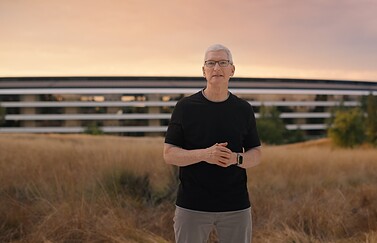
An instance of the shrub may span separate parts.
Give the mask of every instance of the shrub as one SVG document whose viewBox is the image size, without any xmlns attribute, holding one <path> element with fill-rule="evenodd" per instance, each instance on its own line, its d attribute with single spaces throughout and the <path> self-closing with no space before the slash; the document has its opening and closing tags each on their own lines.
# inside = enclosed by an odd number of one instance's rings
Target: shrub
<svg viewBox="0 0 377 243">
<path fill-rule="evenodd" d="M 157 190 L 151 183 L 150 176 L 149 174 L 138 175 L 134 172 L 128 171 L 122 169 L 118 169 L 110 173 L 106 173 L 102 181 L 101 185 L 111 197 L 122 197 L 131 198 L 136 201 L 143 204 L 153 205 L 157 205 L 167 200 L 169 201 L 173 201 L 175 197 L 176 191 L 176 180 L 174 172 L 169 179 L 169 185 L 161 190 Z"/>
<path fill-rule="evenodd" d="M 95 123 L 92 123 L 88 125 L 84 131 L 85 134 L 96 135 L 100 135 L 104 134 L 104 133 L 100 127 Z"/>
<path fill-rule="evenodd" d="M 364 142 L 365 137 L 365 133 L 363 121 L 363 114 L 360 109 L 356 108 L 347 111 L 345 110 L 340 110 L 335 113 L 335 117 L 333 123 L 328 130 L 328 134 L 335 144 L 342 147 L 353 147 L 360 144 Z"/>
</svg>

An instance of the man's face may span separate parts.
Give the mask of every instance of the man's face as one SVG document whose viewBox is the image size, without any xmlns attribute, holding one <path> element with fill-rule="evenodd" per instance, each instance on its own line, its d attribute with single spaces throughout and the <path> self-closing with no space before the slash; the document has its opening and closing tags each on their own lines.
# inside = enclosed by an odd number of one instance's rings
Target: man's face
<svg viewBox="0 0 377 243">
<path fill-rule="evenodd" d="M 217 63 L 212 67 L 211 67 L 205 64 L 203 67 L 203 74 L 207 81 L 213 84 L 227 84 L 231 76 L 233 76 L 235 69 L 234 65 L 230 64 L 225 67 L 221 67 L 219 63 L 216 61 L 228 61 L 228 57 L 226 52 L 224 51 L 211 51 L 213 52 L 208 52 L 206 56 L 205 61 L 214 61 Z"/>
</svg>

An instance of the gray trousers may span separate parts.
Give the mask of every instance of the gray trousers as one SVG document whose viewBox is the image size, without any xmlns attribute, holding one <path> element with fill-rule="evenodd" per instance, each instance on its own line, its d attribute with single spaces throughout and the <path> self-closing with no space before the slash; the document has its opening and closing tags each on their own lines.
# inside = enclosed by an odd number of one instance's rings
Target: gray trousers
<svg viewBox="0 0 377 243">
<path fill-rule="evenodd" d="M 189 210 L 176 206 L 176 209 L 174 219 L 174 227 L 176 243 L 206 243 L 213 228 L 216 229 L 219 240 L 220 243 L 250 243 L 251 241 L 252 222 L 251 215 L 251 209 L 249 208 L 244 210 L 228 212 L 205 212 Z"/>
</svg>

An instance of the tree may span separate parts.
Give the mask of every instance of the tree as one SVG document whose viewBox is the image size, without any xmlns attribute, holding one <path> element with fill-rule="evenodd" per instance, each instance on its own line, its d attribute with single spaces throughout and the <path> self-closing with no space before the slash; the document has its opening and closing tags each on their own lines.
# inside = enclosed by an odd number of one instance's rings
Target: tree
<svg viewBox="0 0 377 243">
<path fill-rule="evenodd" d="M 287 130 L 283 121 L 280 117 L 280 112 L 274 107 L 269 107 L 261 106 L 259 114 L 260 116 L 257 122 L 257 128 L 259 136 L 262 142 L 269 144 L 280 144 L 284 143 L 284 136 Z"/>
<path fill-rule="evenodd" d="M 335 112 L 335 116 L 334 120 L 332 124 L 328 130 L 328 134 L 335 144 L 342 147 L 353 147 L 360 144 L 364 142 L 365 138 L 365 130 L 364 125 L 363 112 L 358 108 L 354 108 L 347 111 L 345 110 L 340 110 Z"/>
<path fill-rule="evenodd" d="M 288 143 L 293 143 L 302 142 L 306 140 L 305 132 L 299 127 L 297 128 L 299 129 L 291 130 L 286 130 L 285 137 L 286 137 L 285 142 Z"/>
<path fill-rule="evenodd" d="M 377 97 L 372 94 L 371 94 L 367 97 L 366 106 L 366 114 L 367 112 L 366 121 L 366 137 L 368 142 L 377 145 Z"/>
<path fill-rule="evenodd" d="M 6 112 L 5 108 L 0 106 L 0 125 L 4 123 L 5 122 L 5 118 Z"/>
</svg>

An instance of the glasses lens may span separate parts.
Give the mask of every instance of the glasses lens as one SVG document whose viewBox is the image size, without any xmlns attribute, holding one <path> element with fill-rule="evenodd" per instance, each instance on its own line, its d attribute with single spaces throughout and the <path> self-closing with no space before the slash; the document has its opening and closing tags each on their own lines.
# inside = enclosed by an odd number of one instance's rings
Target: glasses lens
<svg viewBox="0 0 377 243">
<path fill-rule="evenodd" d="M 229 61 L 227 60 L 216 61 L 208 60 L 209 61 L 205 61 L 205 65 L 210 68 L 211 68 L 215 67 L 216 63 L 218 63 L 220 67 L 227 67 L 229 65 Z"/>
<path fill-rule="evenodd" d="M 214 67 L 216 64 L 216 62 L 214 61 L 206 61 L 205 63 L 207 67 Z"/>
<path fill-rule="evenodd" d="M 220 61 L 218 62 L 220 67 L 227 67 L 229 63 L 229 61 L 225 60 Z"/>
</svg>

